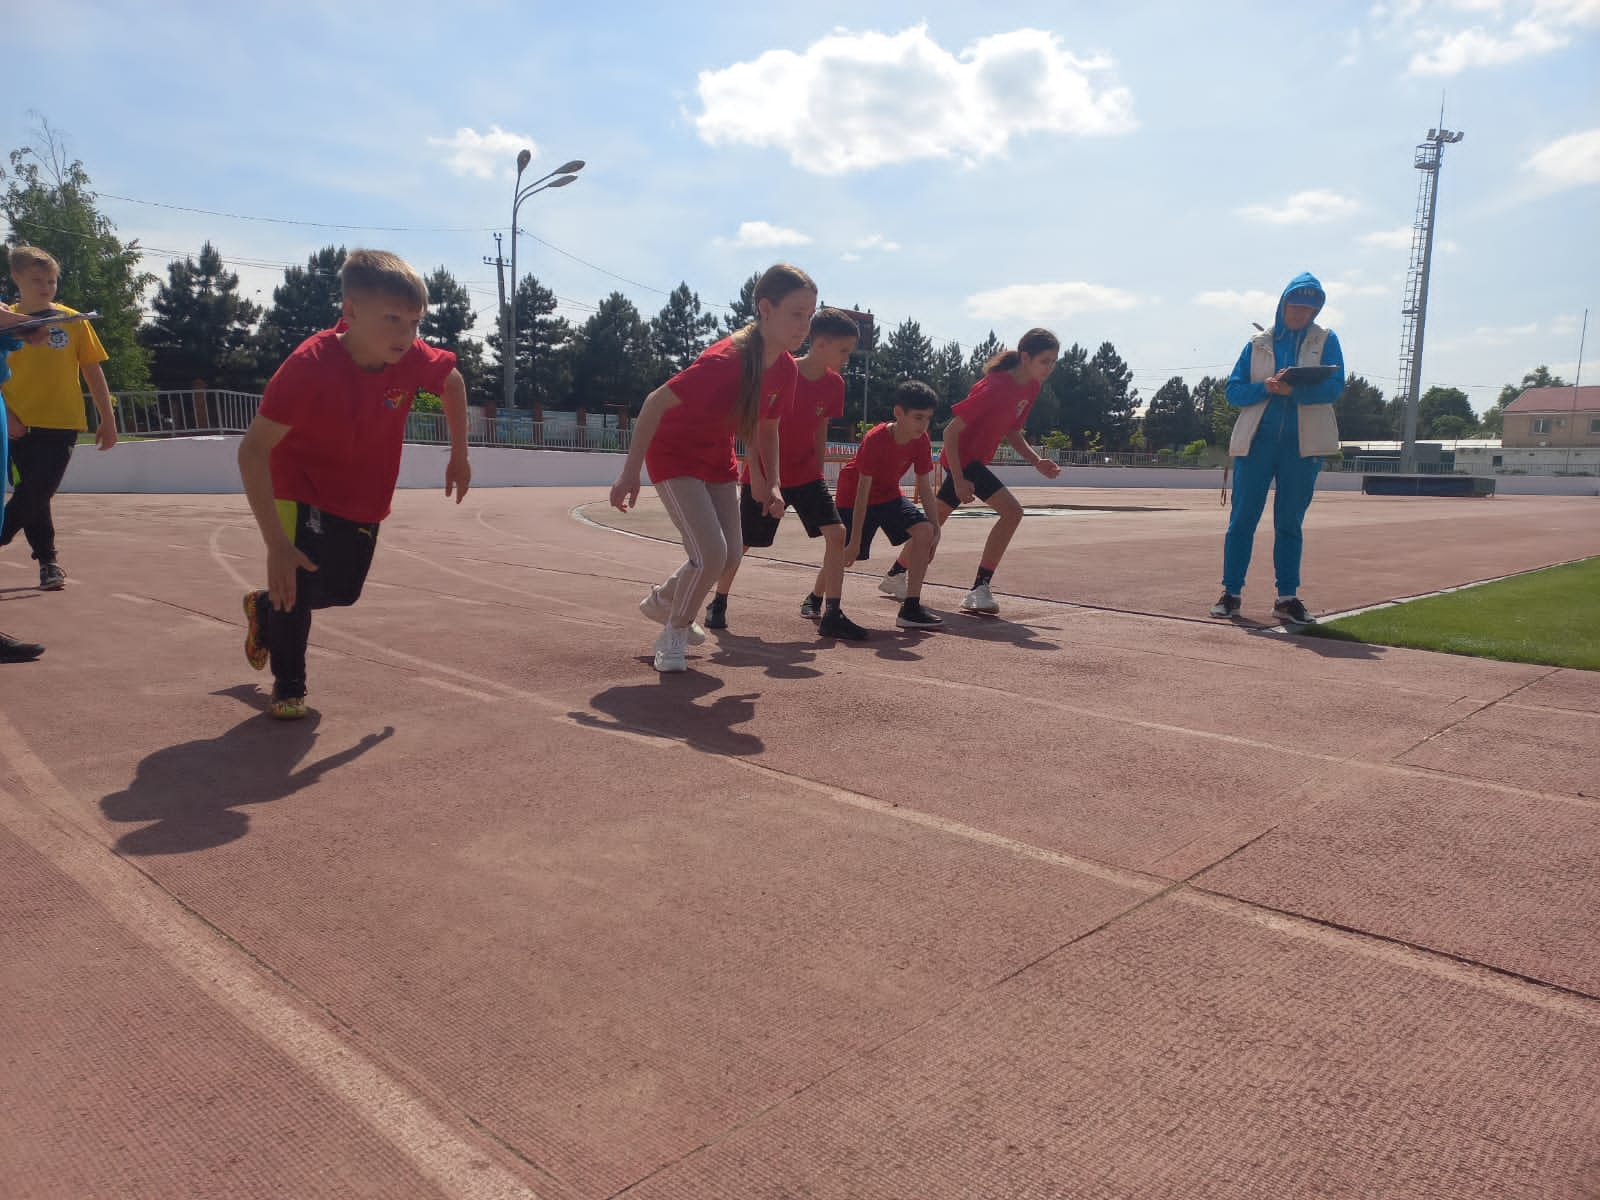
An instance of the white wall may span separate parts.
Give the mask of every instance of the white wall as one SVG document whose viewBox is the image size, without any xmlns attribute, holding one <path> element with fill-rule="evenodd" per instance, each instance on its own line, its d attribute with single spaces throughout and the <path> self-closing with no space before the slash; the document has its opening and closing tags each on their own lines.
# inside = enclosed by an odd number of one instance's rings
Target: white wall
<svg viewBox="0 0 1600 1200">
<path fill-rule="evenodd" d="M 86 445 L 75 450 L 61 490 L 78 493 L 175 493 L 236 494 L 242 491 L 236 464 L 238 436 L 213 436 L 122 443 L 104 454 Z M 557 486 L 610 487 L 623 460 L 620 454 L 474 447 L 471 452 L 474 487 Z M 1053 484 L 1028 466 L 995 467 L 997 476 L 1010 486 L 1049 486 L 1216 489 L 1222 485 L 1220 469 L 1066 466 Z M 399 484 L 400 488 L 442 488 L 448 451 L 442 446 L 406 445 L 403 452 Z M 1501 475 L 1496 489 L 1503 494 L 1600 496 L 1600 479 Z M 1320 490 L 1360 491 L 1360 474 L 1324 471 L 1318 485 Z"/>
</svg>

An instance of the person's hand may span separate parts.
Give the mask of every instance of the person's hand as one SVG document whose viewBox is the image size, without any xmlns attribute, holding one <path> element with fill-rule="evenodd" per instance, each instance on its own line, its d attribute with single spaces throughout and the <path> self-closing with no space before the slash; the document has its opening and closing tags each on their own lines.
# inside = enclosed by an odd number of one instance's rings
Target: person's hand
<svg viewBox="0 0 1600 1200">
<path fill-rule="evenodd" d="M 847 567 L 858 560 L 860 552 L 860 544 L 859 540 L 854 540 L 848 542 L 844 550 L 844 561 Z"/>
<path fill-rule="evenodd" d="M 95 444 L 100 451 L 108 450 L 118 443 L 118 436 L 114 426 L 111 422 L 102 421 L 97 428 L 95 434 Z"/>
<path fill-rule="evenodd" d="M 619 475 L 610 492 L 609 501 L 611 506 L 623 512 L 627 512 L 636 505 L 641 485 L 639 471 L 625 467 Z"/>
<path fill-rule="evenodd" d="M 28 431 L 27 427 L 10 408 L 6 409 L 8 437 L 13 441 L 26 435 Z"/>
<path fill-rule="evenodd" d="M 974 500 L 976 495 L 975 486 L 968 480 L 961 478 L 954 481 L 954 488 L 959 502 L 963 504 Z"/>
<path fill-rule="evenodd" d="M 933 522 L 929 522 L 932 527 L 933 531 L 931 540 L 929 544 L 930 556 L 931 561 L 932 552 L 936 549 L 941 539 L 942 534 L 942 530 L 940 526 Z"/>
<path fill-rule="evenodd" d="M 269 544 L 267 559 L 268 593 L 273 608 L 279 611 L 288 612 L 294 608 L 296 597 L 296 575 L 298 568 L 313 572 L 319 568 L 305 554 L 286 539 Z"/>
<path fill-rule="evenodd" d="M 1038 472 L 1045 477 L 1051 479 L 1057 478 L 1060 474 L 1061 469 L 1059 464 L 1050 459 L 1041 458 L 1033 464 Z"/>
<path fill-rule="evenodd" d="M 780 493 L 779 489 L 774 486 L 769 486 L 767 495 L 763 503 L 763 509 L 766 515 L 773 519 L 779 519 L 784 515 L 787 506 Z"/>
<path fill-rule="evenodd" d="M 463 500 L 470 486 L 471 478 L 471 470 L 467 454 L 451 454 L 446 468 L 444 493 L 447 498 L 454 493 L 457 504 Z"/>
<path fill-rule="evenodd" d="M 1292 386 L 1281 379 L 1285 369 L 1279 371 L 1264 381 L 1265 390 L 1270 394 L 1279 395 L 1289 395 L 1292 391 Z"/>
</svg>

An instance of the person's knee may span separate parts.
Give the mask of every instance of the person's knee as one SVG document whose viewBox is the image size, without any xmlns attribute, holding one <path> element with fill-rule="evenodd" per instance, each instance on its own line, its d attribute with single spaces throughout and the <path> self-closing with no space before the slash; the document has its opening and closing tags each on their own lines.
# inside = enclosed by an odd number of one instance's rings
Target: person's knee
<svg viewBox="0 0 1600 1200">
<path fill-rule="evenodd" d="M 991 497 L 987 502 L 997 514 L 999 523 L 1003 525 L 1018 525 L 1024 515 L 1021 505 L 1009 491 L 1002 490 Z"/>
</svg>

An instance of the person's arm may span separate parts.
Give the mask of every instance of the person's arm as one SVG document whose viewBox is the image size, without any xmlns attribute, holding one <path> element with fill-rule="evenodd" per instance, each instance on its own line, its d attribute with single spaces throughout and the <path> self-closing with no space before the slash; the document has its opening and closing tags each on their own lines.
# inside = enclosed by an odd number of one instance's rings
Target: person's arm
<svg viewBox="0 0 1600 1200">
<path fill-rule="evenodd" d="M 1252 343 L 1247 342 L 1226 384 L 1225 395 L 1229 404 L 1238 407 L 1246 407 L 1266 401 L 1268 394 L 1287 394 L 1289 386 L 1278 382 L 1276 374 L 1264 383 L 1252 382 L 1250 378 L 1254 347 Z"/>
<path fill-rule="evenodd" d="M 445 497 L 450 497 L 453 489 L 457 504 L 462 501 L 470 486 L 471 470 L 468 455 L 468 418 L 466 385 L 459 370 L 452 370 L 446 379 L 441 400 L 450 439 L 450 453 L 445 476 Z"/>
<path fill-rule="evenodd" d="M 846 566 L 856 561 L 860 551 L 872 481 L 872 477 L 862 472 L 858 474 L 858 483 L 852 507 L 852 526 L 844 557 Z"/>
<path fill-rule="evenodd" d="M 963 463 L 959 443 L 960 435 L 966 427 L 963 419 L 958 416 L 952 419 L 943 432 L 944 455 L 948 462 L 948 471 L 959 502 L 964 503 L 971 501 L 975 496 L 975 490 L 972 484 L 965 479 L 962 469 Z"/>
<path fill-rule="evenodd" d="M 246 496 L 267 550 L 267 572 L 269 597 L 273 607 L 281 611 L 289 611 L 295 606 L 296 569 L 317 570 L 317 566 L 297 547 L 279 519 L 271 478 L 270 453 L 290 431 L 290 427 L 257 414 L 241 442 L 238 453 L 239 469 Z"/>
<path fill-rule="evenodd" d="M 925 515 L 930 518 L 929 524 L 933 526 L 933 535 L 932 546 L 937 546 L 942 532 L 937 520 L 935 518 L 937 497 L 932 483 L 933 473 L 929 472 L 916 475 L 915 488 L 916 495 Z"/>
<path fill-rule="evenodd" d="M 776 418 L 759 420 L 757 428 L 755 453 L 747 452 L 746 459 L 750 474 L 752 494 L 762 504 L 767 516 L 777 518 L 782 516 L 785 509 L 776 478 L 768 480 L 765 464 L 770 463 L 776 466 L 779 452 L 779 422 Z"/>
<path fill-rule="evenodd" d="M 1060 466 L 1053 461 L 1045 458 L 1028 443 L 1023 430 L 1013 430 L 1008 432 L 1006 439 L 1009 445 L 1026 461 L 1047 478 L 1056 478 L 1060 472 Z"/>
<path fill-rule="evenodd" d="M 96 433 L 96 444 L 101 451 L 110 449 L 118 441 L 112 399 L 102 366 L 98 361 L 80 364 L 81 372 L 97 410 L 98 422 Z"/>
<path fill-rule="evenodd" d="M 819 470 L 824 470 L 826 461 L 828 424 L 826 419 L 819 421 L 816 437 L 816 452 L 815 459 Z"/>
<path fill-rule="evenodd" d="M 1296 386 L 1292 389 L 1294 400 L 1300 404 L 1333 404 L 1344 391 L 1346 375 L 1341 347 L 1336 335 L 1329 331 L 1323 350 L 1321 360 L 1323 365 L 1336 367 L 1335 372 L 1327 379 L 1315 384 Z"/>
<path fill-rule="evenodd" d="M 682 403 L 667 385 L 663 385 L 647 396 L 639 415 L 633 422 L 629 449 L 623 466 L 611 490 L 609 500 L 611 506 L 625 512 L 636 505 L 641 485 L 641 470 L 646 452 L 664 414 Z"/>
</svg>

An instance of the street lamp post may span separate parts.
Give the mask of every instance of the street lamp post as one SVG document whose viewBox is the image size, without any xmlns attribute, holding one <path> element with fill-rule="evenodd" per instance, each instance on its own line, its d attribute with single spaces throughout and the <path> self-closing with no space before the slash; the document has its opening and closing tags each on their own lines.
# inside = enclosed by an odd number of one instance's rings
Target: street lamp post
<svg viewBox="0 0 1600 1200">
<path fill-rule="evenodd" d="M 584 160 L 571 160 L 555 170 L 525 186 L 521 184 L 521 176 L 531 160 L 531 151 L 524 149 L 518 153 L 511 225 L 511 292 L 505 320 L 505 340 L 503 348 L 503 406 L 509 411 L 515 411 L 516 305 L 518 283 L 517 268 L 517 216 L 520 205 L 524 200 L 540 191 L 567 186 L 577 180 L 577 174 L 585 165 Z"/>
</svg>

